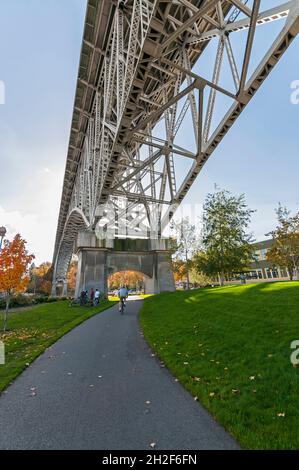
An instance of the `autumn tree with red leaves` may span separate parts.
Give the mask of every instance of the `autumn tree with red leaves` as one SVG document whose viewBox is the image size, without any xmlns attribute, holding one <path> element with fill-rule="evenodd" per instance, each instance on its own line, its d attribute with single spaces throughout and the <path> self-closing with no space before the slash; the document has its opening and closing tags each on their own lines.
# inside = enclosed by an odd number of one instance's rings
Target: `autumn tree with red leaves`
<svg viewBox="0 0 299 470">
<path fill-rule="evenodd" d="M 4 316 L 4 321 L 3 330 L 6 331 L 8 313 L 11 297 L 16 292 L 23 292 L 26 288 L 29 282 L 29 266 L 34 258 L 34 254 L 28 254 L 26 247 L 26 241 L 21 238 L 20 234 L 17 234 L 12 241 L 6 240 L 4 241 L 4 245 L 0 253 L 0 291 L 4 292 L 6 296 L 6 308 Z"/>
</svg>

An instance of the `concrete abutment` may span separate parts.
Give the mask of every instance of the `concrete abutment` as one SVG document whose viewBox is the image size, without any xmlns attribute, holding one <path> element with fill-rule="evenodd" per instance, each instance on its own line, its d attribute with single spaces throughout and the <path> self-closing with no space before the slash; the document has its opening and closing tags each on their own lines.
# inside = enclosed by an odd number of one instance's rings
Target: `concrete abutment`
<svg viewBox="0 0 299 470">
<path fill-rule="evenodd" d="M 169 243 L 167 239 L 116 239 L 98 240 L 92 232 L 79 232 L 77 240 L 76 249 L 78 257 L 78 269 L 75 296 L 78 298 L 82 290 L 99 289 L 102 294 L 106 297 L 108 293 L 108 279 L 110 275 L 116 272 L 129 270 L 141 272 L 145 277 L 145 293 L 152 294 L 169 291 L 174 291 L 175 287 L 169 251 Z"/>
</svg>

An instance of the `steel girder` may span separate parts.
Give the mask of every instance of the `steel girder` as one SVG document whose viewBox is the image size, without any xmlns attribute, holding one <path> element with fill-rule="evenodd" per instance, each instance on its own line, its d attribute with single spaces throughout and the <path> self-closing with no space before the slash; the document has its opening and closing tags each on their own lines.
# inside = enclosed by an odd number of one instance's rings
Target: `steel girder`
<svg viewBox="0 0 299 470">
<path fill-rule="evenodd" d="M 136 227 L 147 233 L 151 224 L 156 223 L 156 232 L 159 236 L 184 198 L 204 164 L 286 50 L 299 31 L 299 0 L 293 0 L 262 12 L 259 0 L 248 1 L 224 0 L 129 0 L 125 1 L 89 0 L 88 4 L 71 133 L 54 254 L 55 278 L 64 278 L 70 260 L 77 232 L 84 227 L 94 230 L 98 223 L 102 227 L 117 226 L 116 220 L 106 220 L 100 207 L 108 203 L 116 210 L 118 220 L 124 219 L 126 227 L 133 233 Z M 248 75 L 256 28 L 277 20 L 285 20 L 282 29 L 251 76 Z M 211 81 L 194 72 L 194 67 L 212 38 L 219 40 L 216 55 L 211 66 L 213 70 Z M 189 114 L 194 134 L 195 148 L 191 149 L 177 143 L 177 134 Z M 237 67 L 231 36 L 245 30 L 247 34 L 242 65 Z M 219 94 L 231 100 L 231 107 L 212 130 L 216 98 Z M 225 54 L 228 61 L 233 84 L 233 90 L 220 86 L 220 78 Z M 179 185 L 175 163 L 175 159 L 188 160 L 190 164 Z M 207 106 L 202 105 L 207 94 Z M 123 200 L 128 202 L 123 208 Z"/>
</svg>

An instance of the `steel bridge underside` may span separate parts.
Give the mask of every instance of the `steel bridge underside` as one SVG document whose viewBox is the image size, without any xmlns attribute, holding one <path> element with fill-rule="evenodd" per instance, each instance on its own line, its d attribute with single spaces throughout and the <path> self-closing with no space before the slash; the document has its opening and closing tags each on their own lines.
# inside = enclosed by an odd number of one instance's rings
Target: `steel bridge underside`
<svg viewBox="0 0 299 470">
<path fill-rule="evenodd" d="M 156 236 L 160 236 L 189 190 L 203 166 L 299 32 L 299 0 L 292 0 L 270 9 L 262 9 L 260 0 L 245 1 L 237 0 L 129 0 L 125 1 L 107 0 L 88 0 L 70 137 L 54 253 L 54 281 L 64 280 L 75 247 L 78 232 L 84 230 L 94 231 L 98 227 L 104 231 L 112 225 L 117 234 L 117 221 L 107 219 L 103 210 L 107 205 L 116 211 L 118 220 L 123 219 L 131 237 L 138 226 L 147 234 L 154 219 L 156 226 Z M 248 74 L 256 30 L 274 21 L 281 21 L 281 30 L 252 74 Z M 212 40 L 217 42 L 216 56 L 211 59 L 211 80 L 206 79 L 194 71 L 197 62 Z M 177 138 L 181 125 L 188 116 L 192 125 L 195 147 L 178 145 Z M 243 59 L 240 67 L 237 63 L 230 37 L 246 30 Z M 213 125 L 216 98 L 220 94 L 231 100 L 231 104 L 218 123 Z M 222 87 L 220 79 L 224 56 L 226 54 L 233 85 L 231 89 Z M 188 170 L 178 178 L 175 162 L 177 158 L 188 161 Z M 163 125 L 163 133 L 157 136 L 156 124 Z"/>
</svg>

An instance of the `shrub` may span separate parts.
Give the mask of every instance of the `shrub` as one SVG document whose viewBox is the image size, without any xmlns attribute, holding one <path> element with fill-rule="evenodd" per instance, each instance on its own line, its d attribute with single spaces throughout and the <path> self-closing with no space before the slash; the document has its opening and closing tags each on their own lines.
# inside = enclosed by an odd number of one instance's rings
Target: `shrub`
<svg viewBox="0 0 299 470">
<path fill-rule="evenodd" d="M 13 296 L 10 301 L 10 308 L 14 308 L 18 307 L 29 306 L 33 304 L 34 302 L 33 298 L 31 297 L 26 296 L 22 294 L 18 294 L 14 296 Z M 6 307 L 6 302 L 5 298 L 1 298 L 0 301 L 0 310 L 4 310 Z"/>
</svg>

